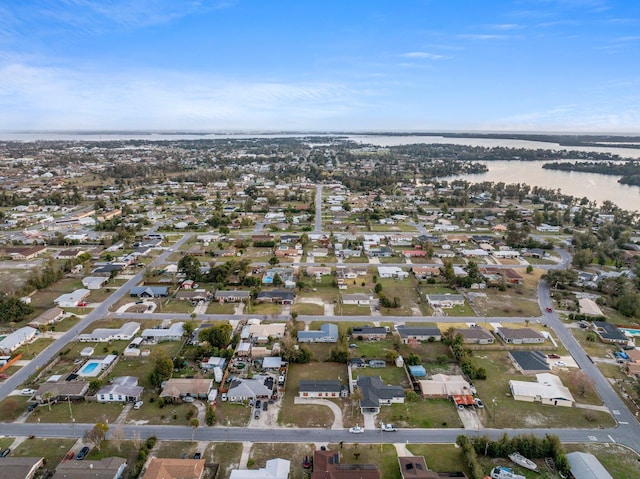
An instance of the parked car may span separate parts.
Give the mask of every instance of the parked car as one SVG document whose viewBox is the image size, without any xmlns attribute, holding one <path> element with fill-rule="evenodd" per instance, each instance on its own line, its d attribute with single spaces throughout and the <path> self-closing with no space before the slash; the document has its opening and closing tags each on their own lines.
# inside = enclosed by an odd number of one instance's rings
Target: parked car
<svg viewBox="0 0 640 479">
<path fill-rule="evenodd" d="M 186 403 L 193 403 L 195 399 L 193 397 L 189 396 L 185 396 L 182 400 Z"/>
<path fill-rule="evenodd" d="M 28 407 L 28 412 L 31 412 L 37 408 L 37 403 L 30 403 Z"/>
<path fill-rule="evenodd" d="M 483 409 L 484 407 L 484 405 L 481 399 L 477 398 L 474 398 L 475 405 L 480 409 Z"/>
<path fill-rule="evenodd" d="M 310 469 L 311 467 L 311 462 L 308 455 L 307 457 L 305 454 L 303 461 L 303 468 L 306 469 Z"/>
<path fill-rule="evenodd" d="M 193 459 L 201 459 L 201 455 L 202 456 L 200 452 L 196 452 L 193 457 Z"/>
<path fill-rule="evenodd" d="M 260 409 L 261 405 L 261 401 L 259 400 L 257 400 L 255 404 L 256 409 Z"/>
<path fill-rule="evenodd" d="M 144 402 L 142 401 L 138 401 L 134 404 L 133 409 L 138 410 L 143 406 Z"/>
<path fill-rule="evenodd" d="M 228 398 L 227 393 L 222 393 L 221 398 L 222 401 L 227 401 Z"/>
<path fill-rule="evenodd" d="M 548 354 L 548 358 L 553 359 L 560 359 L 560 356 L 556 354 Z"/>
<path fill-rule="evenodd" d="M 84 446 L 77 455 L 76 458 L 76 460 L 83 460 L 86 456 L 89 453 L 90 449 L 88 446 Z"/>
<path fill-rule="evenodd" d="M 25 388 L 26 389 L 22 389 L 21 394 L 27 396 L 31 396 L 37 392 L 33 389 Z"/>
<path fill-rule="evenodd" d="M 260 415 L 260 409 L 255 409 L 254 416 L 255 419 L 259 419 Z"/>
<path fill-rule="evenodd" d="M 393 424 L 382 424 L 381 426 L 381 430 L 385 432 L 397 432 L 398 430 L 397 426 Z"/>
<path fill-rule="evenodd" d="M 9 378 L 10 377 L 6 374 L 0 374 L 0 378 L 1 380 L 5 380 Z"/>
<path fill-rule="evenodd" d="M 268 409 L 268 402 L 266 401 L 265 400 L 262 406 L 262 410 L 264 411 L 267 411 Z"/>
<path fill-rule="evenodd" d="M 0 452 L 0 457 L 5 457 L 10 454 L 11 450 L 10 448 L 6 448 Z"/>
<path fill-rule="evenodd" d="M 63 457 L 63 462 L 65 462 L 69 460 L 73 459 L 73 458 L 75 454 L 73 451 L 68 451 L 64 458 Z"/>
<path fill-rule="evenodd" d="M 363 427 L 358 426 L 354 426 L 354 427 L 349 428 L 348 432 L 354 434 L 361 434 L 365 431 Z"/>
<path fill-rule="evenodd" d="M 554 364 L 554 366 L 561 367 L 565 367 L 566 365 L 566 363 L 562 361 L 556 361 Z"/>
</svg>

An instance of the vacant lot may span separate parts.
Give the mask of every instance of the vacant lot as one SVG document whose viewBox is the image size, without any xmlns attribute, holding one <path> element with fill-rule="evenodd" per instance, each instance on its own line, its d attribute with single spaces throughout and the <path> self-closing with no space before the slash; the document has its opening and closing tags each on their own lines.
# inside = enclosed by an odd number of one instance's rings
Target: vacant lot
<svg viewBox="0 0 640 479">
<path fill-rule="evenodd" d="M 27 440 L 23 442 L 12 452 L 12 456 L 19 457 L 44 457 L 48 468 L 52 469 L 56 467 L 61 461 L 74 444 L 76 440 L 70 439 L 39 439 L 35 439 Z"/>
<path fill-rule="evenodd" d="M 407 376 L 404 368 L 400 368 L 393 366 L 394 367 L 376 368 L 356 368 L 352 369 L 352 372 L 354 379 L 361 376 L 380 377 L 385 384 L 394 385 L 400 385 L 404 388 L 410 388 L 411 385 Z"/>
<path fill-rule="evenodd" d="M 238 467 L 242 450 L 242 444 L 225 442 L 226 443 L 209 443 L 206 448 L 203 454 L 203 458 L 209 463 L 217 463 L 220 467 L 217 478 L 225 478 L 229 477 L 231 470 Z M 277 458 L 281 456 L 273 456 Z"/>
<path fill-rule="evenodd" d="M 0 421 L 5 422 L 13 421 L 27 411 L 27 402 L 28 398 L 24 396 L 10 396 L 0 402 Z"/>
<path fill-rule="evenodd" d="M 318 304 L 304 303 L 297 303 L 292 306 L 291 311 L 296 312 L 300 315 L 324 315 L 324 307 Z"/>
<path fill-rule="evenodd" d="M 122 411 L 124 405 L 119 403 L 110 403 L 102 404 L 91 402 L 71 403 L 62 402 L 55 404 L 51 404 L 50 411 L 48 405 L 41 406 L 34 410 L 29 416 L 27 421 L 32 423 L 37 422 L 62 423 L 68 424 L 72 422 L 70 417 L 74 417 L 76 423 L 86 423 L 93 424 L 106 421 L 113 423 L 118 416 Z"/>
<path fill-rule="evenodd" d="M 406 280 L 386 279 L 379 279 L 378 282 L 383 288 L 381 293 L 391 300 L 398 298 L 400 304 L 399 308 L 381 308 L 381 314 L 386 315 L 413 316 L 413 308 L 417 306 L 420 300 L 417 290 L 417 281 L 414 276 L 410 276 Z"/>
<path fill-rule="evenodd" d="M 470 472 L 464 463 L 460 448 L 452 444 L 442 444 L 422 445 L 409 445 L 408 448 L 415 456 L 424 456 L 428 469 L 439 472 L 450 472 L 463 471 L 470 477 Z"/>
<path fill-rule="evenodd" d="M 346 464 L 376 464 L 380 473 L 380 477 L 386 479 L 401 479 L 396 450 L 394 446 L 390 444 L 361 444 L 357 443 L 345 443 L 341 448 L 337 445 L 329 445 L 328 449 L 333 450 L 340 450 L 341 454 L 341 463 Z M 357 442 L 357 436 L 353 439 Z"/>
<path fill-rule="evenodd" d="M 242 427 L 246 427 L 249 422 L 251 416 L 252 408 L 243 404 L 238 404 L 227 402 L 218 401 L 215 407 L 215 412 L 217 420 L 217 424 L 221 426 Z"/>
</svg>

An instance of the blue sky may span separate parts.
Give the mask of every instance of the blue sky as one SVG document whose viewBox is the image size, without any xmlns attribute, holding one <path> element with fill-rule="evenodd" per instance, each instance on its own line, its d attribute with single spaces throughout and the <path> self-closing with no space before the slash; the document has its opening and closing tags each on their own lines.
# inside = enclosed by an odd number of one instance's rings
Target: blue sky
<svg viewBox="0 0 640 479">
<path fill-rule="evenodd" d="M 353 130 L 502 130 L 513 131 L 640 132 L 640 2 L 633 0 L 395 0 L 7 0 L 0 2 L 0 130 L 42 129 Z"/>
</svg>

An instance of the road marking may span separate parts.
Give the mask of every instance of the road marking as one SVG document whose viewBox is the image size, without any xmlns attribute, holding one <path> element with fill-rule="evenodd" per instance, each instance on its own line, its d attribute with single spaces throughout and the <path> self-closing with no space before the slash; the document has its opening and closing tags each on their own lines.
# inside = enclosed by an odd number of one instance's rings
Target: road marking
<svg viewBox="0 0 640 479">
<path fill-rule="evenodd" d="M 619 410 L 614 410 L 612 411 L 614 415 L 619 415 L 621 414 Z"/>
<path fill-rule="evenodd" d="M 611 442 L 616 443 L 616 441 L 610 436 L 612 435 L 608 435 L 608 436 L 611 441 Z"/>
<path fill-rule="evenodd" d="M 597 441 L 597 437 L 595 436 L 588 436 L 588 439 L 592 441 Z"/>
<path fill-rule="evenodd" d="M 626 422 L 619 421 L 618 424 L 623 425 L 627 425 L 630 423 Z"/>
</svg>

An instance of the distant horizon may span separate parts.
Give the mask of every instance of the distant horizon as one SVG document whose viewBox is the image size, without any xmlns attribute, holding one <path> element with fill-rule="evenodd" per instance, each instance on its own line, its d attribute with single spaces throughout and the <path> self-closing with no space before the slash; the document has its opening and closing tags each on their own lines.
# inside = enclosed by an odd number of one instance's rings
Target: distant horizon
<svg viewBox="0 0 640 479">
<path fill-rule="evenodd" d="M 613 136 L 640 137 L 640 131 L 628 132 L 621 131 L 615 132 L 603 131 L 599 132 L 563 131 L 511 130 L 436 130 L 382 129 L 378 130 L 370 129 L 361 130 L 351 129 L 332 130 L 322 129 L 302 129 L 298 130 L 276 129 L 193 129 L 146 129 L 142 128 L 128 129 L 80 129 L 71 128 L 67 129 L 21 129 L 17 130 L 5 129 L 0 129 L 0 134 L 76 134 L 80 135 L 101 134 L 126 134 L 130 133 L 143 134 L 176 134 L 199 135 L 221 135 L 238 134 L 249 135 L 254 134 L 258 135 L 267 134 L 297 134 L 306 135 L 310 134 L 327 135 L 383 135 L 388 134 L 399 135 L 403 134 L 421 136 L 464 135 L 529 135 L 552 136 Z"/>
</svg>

